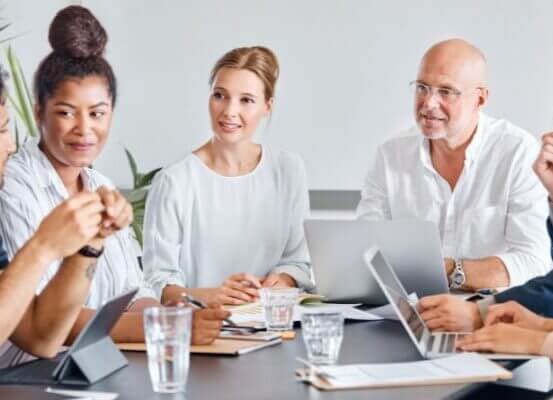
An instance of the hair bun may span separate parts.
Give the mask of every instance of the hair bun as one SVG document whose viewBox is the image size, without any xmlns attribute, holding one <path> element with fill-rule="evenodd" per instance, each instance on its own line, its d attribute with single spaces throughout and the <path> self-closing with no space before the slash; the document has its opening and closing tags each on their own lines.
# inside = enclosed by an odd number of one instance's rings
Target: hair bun
<svg viewBox="0 0 553 400">
<path fill-rule="evenodd" d="M 106 31 L 94 15 L 86 8 L 79 6 L 69 6 L 58 12 L 50 25 L 48 38 L 54 52 L 68 55 L 74 58 L 87 58 L 102 55 L 108 39 Z"/>
</svg>

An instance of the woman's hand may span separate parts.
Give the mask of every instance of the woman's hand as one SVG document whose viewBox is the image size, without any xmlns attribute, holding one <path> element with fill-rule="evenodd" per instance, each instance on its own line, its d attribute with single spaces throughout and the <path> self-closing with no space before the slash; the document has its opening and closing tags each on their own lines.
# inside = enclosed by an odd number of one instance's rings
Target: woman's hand
<svg viewBox="0 0 553 400">
<path fill-rule="evenodd" d="M 548 333 L 546 332 L 521 328 L 515 325 L 503 323 L 497 323 L 478 330 L 458 340 L 456 345 L 460 350 L 470 352 L 484 352 L 505 353 L 528 354 L 540 354 L 544 342 Z"/>
<path fill-rule="evenodd" d="M 261 281 L 262 287 L 297 287 L 296 281 L 289 275 L 285 273 L 278 274 L 269 274 Z"/>
<path fill-rule="evenodd" d="M 98 235 L 102 218 L 102 213 L 106 210 L 98 193 L 82 192 L 68 199 L 52 210 L 43 220 L 40 224 L 33 238 L 33 240 L 42 245 L 51 260 L 64 258 L 74 254 Z"/>
<path fill-rule="evenodd" d="M 259 298 L 258 289 L 262 287 L 260 279 L 250 274 L 244 273 L 239 273 L 231 276 L 224 281 L 220 288 L 217 289 L 213 300 L 217 303 L 222 304 L 239 305 L 255 301 Z"/>
<path fill-rule="evenodd" d="M 193 311 L 192 330 L 192 345 L 207 345 L 212 343 L 218 336 L 220 332 L 223 320 L 230 316 L 230 312 L 226 311 L 219 305 L 212 304 L 207 309 L 196 309 Z"/>
<path fill-rule="evenodd" d="M 507 323 L 515 325 L 519 327 L 528 329 L 546 331 L 546 319 L 530 311 L 518 303 L 513 301 L 511 301 L 501 304 L 491 305 L 488 310 L 488 313 L 484 322 L 485 326 L 501 323 Z"/>
<path fill-rule="evenodd" d="M 119 191 L 115 190 L 111 190 L 103 186 L 96 191 L 100 196 L 101 200 L 105 207 L 104 217 L 102 221 L 100 232 L 100 236 L 105 238 L 118 231 L 128 226 L 133 220 L 133 213 L 131 205 Z"/>
</svg>

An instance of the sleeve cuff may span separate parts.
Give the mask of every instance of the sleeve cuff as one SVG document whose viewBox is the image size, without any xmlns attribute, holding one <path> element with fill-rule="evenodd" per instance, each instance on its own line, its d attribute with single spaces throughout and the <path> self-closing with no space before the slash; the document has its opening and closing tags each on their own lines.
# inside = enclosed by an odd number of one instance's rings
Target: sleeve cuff
<svg viewBox="0 0 553 400">
<path fill-rule="evenodd" d="M 553 360 L 553 333 L 549 333 L 546 338 L 542 346 L 540 353 L 543 355 L 548 357 Z"/>
<path fill-rule="evenodd" d="M 509 276 L 509 287 L 519 286 L 527 281 L 529 277 L 525 276 L 520 270 L 517 264 L 516 255 L 514 254 L 505 253 L 501 254 L 495 256 L 500 259 L 503 263 L 506 269 Z"/>
<path fill-rule="evenodd" d="M 494 296 L 490 296 L 476 302 L 477 305 L 479 310 L 480 316 L 482 322 L 483 324 L 487 316 L 489 306 L 496 304 L 496 301 Z"/>
<path fill-rule="evenodd" d="M 184 280 L 177 276 L 172 276 L 166 279 L 160 279 L 158 280 L 154 283 L 152 283 L 153 290 L 157 296 L 158 300 L 162 298 L 163 291 L 166 286 L 173 285 L 184 287 L 185 287 L 185 283 Z"/>
<path fill-rule="evenodd" d="M 305 272 L 301 267 L 293 265 L 281 265 L 274 268 L 271 272 L 277 274 L 281 273 L 285 273 L 291 276 L 296 282 L 298 287 L 303 289 L 308 292 L 312 292 L 315 290 L 315 286 L 313 280 L 310 275 Z"/>
<path fill-rule="evenodd" d="M 553 224 L 553 204 L 550 198 L 548 196 L 549 212 L 549 219 L 552 224 Z"/>
</svg>

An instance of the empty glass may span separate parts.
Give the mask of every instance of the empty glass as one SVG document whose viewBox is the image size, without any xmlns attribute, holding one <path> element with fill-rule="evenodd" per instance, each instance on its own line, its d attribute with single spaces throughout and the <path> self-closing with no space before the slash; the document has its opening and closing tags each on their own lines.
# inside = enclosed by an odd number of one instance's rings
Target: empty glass
<svg viewBox="0 0 553 400">
<path fill-rule="evenodd" d="M 297 303 L 298 296 L 299 292 L 299 288 L 262 288 L 260 291 L 260 300 L 264 310 L 264 314 L 265 324 L 268 331 L 285 331 L 293 329 L 293 323 L 294 307 Z"/>
<path fill-rule="evenodd" d="M 331 365 L 337 362 L 343 337 L 343 323 L 344 319 L 341 312 L 307 312 L 302 315 L 302 335 L 306 346 L 308 358 L 311 363 L 317 365 Z"/>
<path fill-rule="evenodd" d="M 144 326 L 147 349 L 149 371 L 154 392 L 168 393 L 185 392 L 189 367 L 189 357 L 191 333 L 192 309 L 180 307 L 152 307 L 144 310 Z"/>
</svg>

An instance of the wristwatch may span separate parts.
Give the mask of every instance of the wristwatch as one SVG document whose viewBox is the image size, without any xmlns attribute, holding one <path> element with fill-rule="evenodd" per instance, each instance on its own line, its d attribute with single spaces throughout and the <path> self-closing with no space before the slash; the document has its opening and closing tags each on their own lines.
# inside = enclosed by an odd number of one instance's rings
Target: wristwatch
<svg viewBox="0 0 553 400">
<path fill-rule="evenodd" d="M 450 286 L 451 289 L 459 289 L 465 284 L 466 280 L 466 276 L 463 267 L 463 263 L 461 259 L 455 259 L 455 268 L 449 276 Z"/>
<path fill-rule="evenodd" d="M 98 258 L 102 255 L 104 251 L 103 245 L 101 249 L 97 249 L 91 246 L 87 245 L 85 245 L 77 252 L 81 255 L 85 257 L 94 258 Z"/>
</svg>

